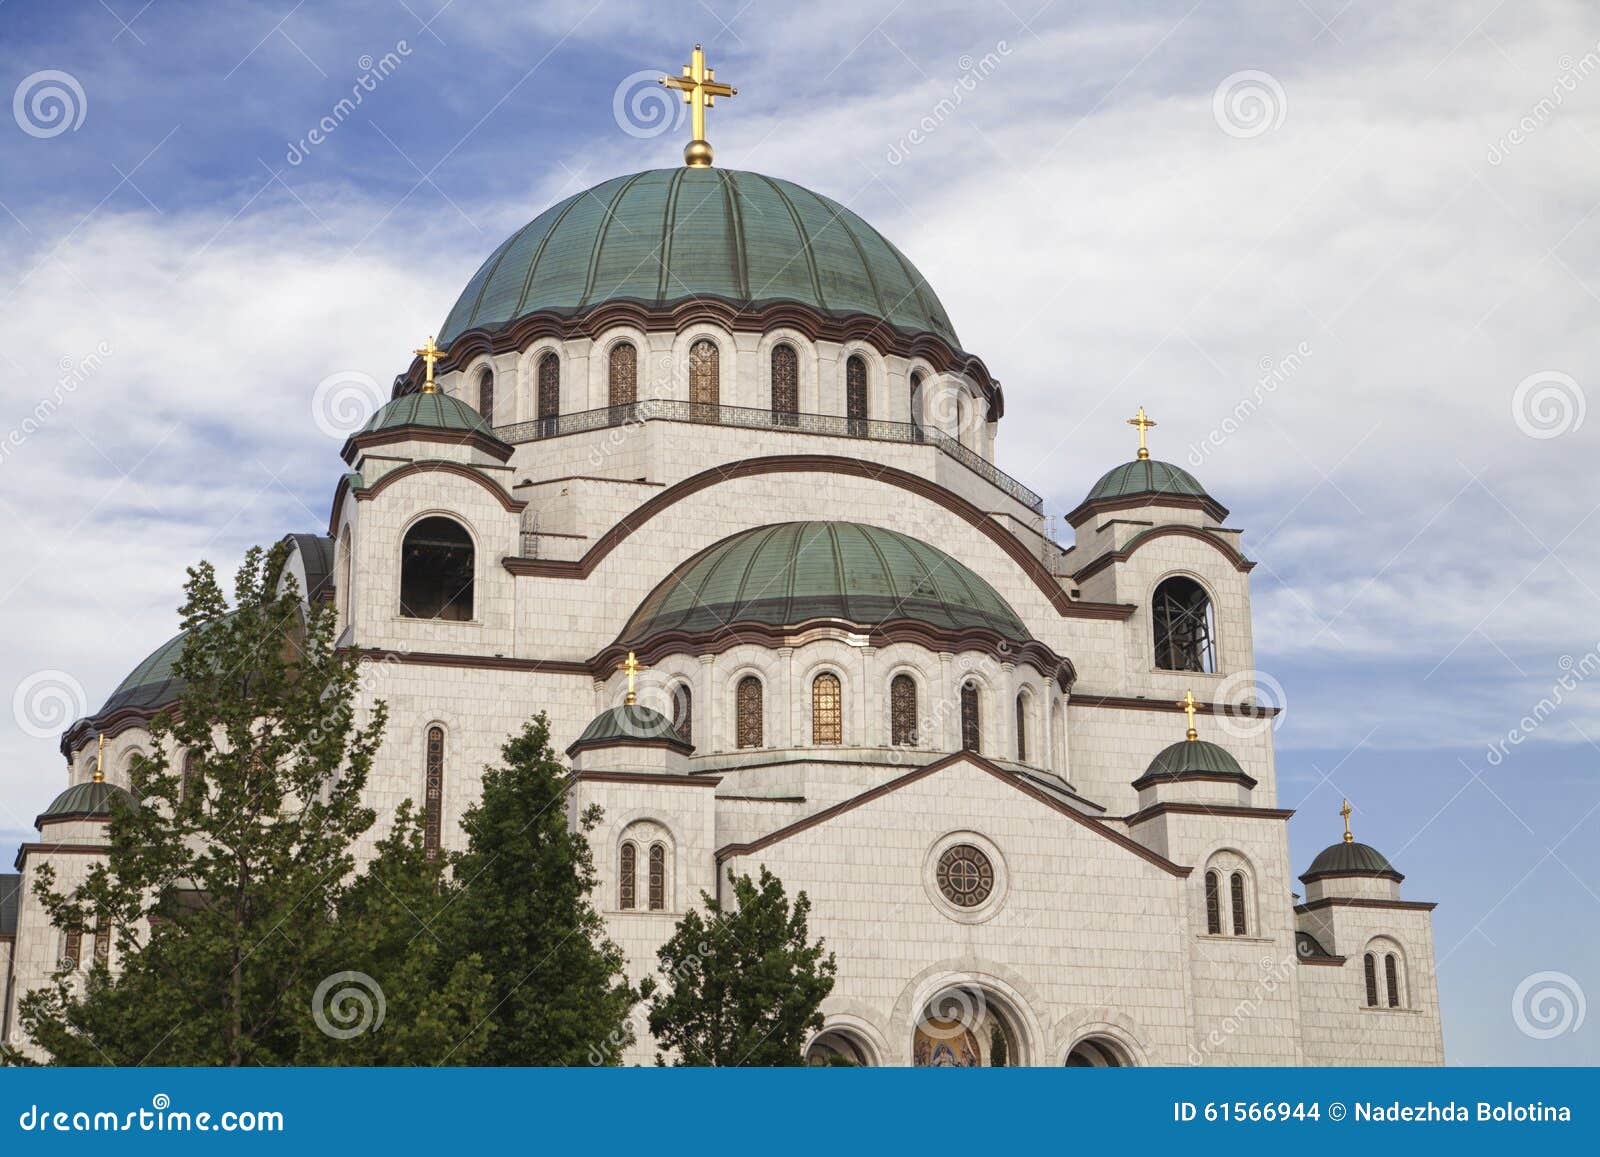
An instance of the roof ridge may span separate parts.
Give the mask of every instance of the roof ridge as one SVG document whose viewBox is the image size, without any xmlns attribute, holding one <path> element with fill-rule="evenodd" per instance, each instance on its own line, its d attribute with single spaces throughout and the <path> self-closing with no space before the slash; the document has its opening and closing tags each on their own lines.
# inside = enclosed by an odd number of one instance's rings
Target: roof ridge
<svg viewBox="0 0 1600 1157">
<path fill-rule="evenodd" d="M 605 218 L 596 233 L 590 256 L 583 292 L 579 299 L 577 308 L 583 308 L 593 293 L 601 254 L 605 239 L 616 216 L 616 210 L 625 194 L 646 174 L 647 170 L 633 175 L 623 182 L 606 206 Z"/>
</svg>

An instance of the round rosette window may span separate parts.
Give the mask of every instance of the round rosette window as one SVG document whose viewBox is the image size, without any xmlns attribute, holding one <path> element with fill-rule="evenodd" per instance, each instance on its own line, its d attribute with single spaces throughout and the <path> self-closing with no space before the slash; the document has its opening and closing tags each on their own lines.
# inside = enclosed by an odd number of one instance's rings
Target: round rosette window
<svg viewBox="0 0 1600 1157">
<path fill-rule="evenodd" d="M 930 895 L 951 919 L 966 923 L 982 922 L 993 915 L 1003 902 L 1006 888 L 1006 869 L 997 849 L 987 840 L 973 832 L 959 832 L 948 835 L 931 847 L 925 869 L 925 885 Z"/>
</svg>

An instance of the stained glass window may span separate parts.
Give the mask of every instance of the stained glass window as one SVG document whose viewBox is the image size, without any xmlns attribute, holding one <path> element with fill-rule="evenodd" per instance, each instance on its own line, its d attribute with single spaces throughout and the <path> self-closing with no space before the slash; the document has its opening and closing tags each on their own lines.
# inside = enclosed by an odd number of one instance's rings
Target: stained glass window
<svg viewBox="0 0 1600 1157">
<path fill-rule="evenodd" d="M 674 687 L 672 695 L 673 703 L 673 725 L 685 742 L 693 744 L 693 699 L 691 687 L 686 683 L 680 683 Z"/>
<path fill-rule="evenodd" d="M 757 748 L 763 746 L 763 688 L 759 679 L 752 675 L 739 680 L 736 693 L 736 743 L 738 748 Z"/>
<path fill-rule="evenodd" d="M 649 899 L 649 910 L 656 911 L 665 910 L 665 865 L 666 857 L 665 846 L 660 843 L 654 843 L 649 850 Z"/>
<path fill-rule="evenodd" d="M 75 970 L 81 966 L 82 934 L 80 929 L 70 929 L 65 933 L 62 960 L 63 965 Z"/>
<path fill-rule="evenodd" d="M 1205 876 L 1205 891 L 1207 930 L 1210 935 L 1220 935 L 1222 931 L 1220 907 L 1220 879 L 1217 871 L 1208 871 Z"/>
<path fill-rule="evenodd" d="M 479 412 L 486 424 L 492 426 L 494 422 L 495 395 L 494 390 L 494 375 L 492 371 L 486 368 L 482 372 L 479 379 Z"/>
<path fill-rule="evenodd" d="M 1246 882 L 1243 872 L 1233 872 L 1230 882 L 1230 896 L 1232 912 L 1232 931 L 1235 936 L 1243 936 L 1247 934 Z"/>
<path fill-rule="evenodd" d="M 631 342 L 620 342 L 611 347 L 608 366 L 608 406 L 632 405 L 637 399 L 637 350 Z"/>
<path fill-rule="evenodd" d="M 1385 956 L 1385 974 L 1389 1007 L 1399 1007 L 1401 1003 L 1400 998 L 1397 961 L 1396 956 L 1391 953 Z"/>
<path fill-rule="evenodd" d="M 637 851 L 634 843 L 628 842 L 621 846 L 619 860 L 619 909 L 630 910 L 636 908 L 636 863 Z"/>
<path fill-rule="evenodd" d="M 445 735 L 442 727 L 433 726 L 428 729 L 426 741 L 424 807 L 424 845 L 427 856 L 432 859 L 439 855 L 441 845 L 442 815 L 443 762 Z"/>
<path fill-rule="evenodd" d="M 554 433 L 556 421 L 560 413 L 560 358 L 553 352 L 548 352 L 539 361 L 537 373 L 537 418 L 543 422 L 546 428 L 540 432 L 548 435 Z"/>
<path fill-rule="evenodd" d="M 708 339 L 700 339 L 691 346 L 689 356 L 690 400 L 694 404 L 715 405 L 719 404 L 720 384 L 720 353 L 716 343 Z"/>
<path fill-rule="evenodd" d="M 976 684 L 970 681 L 962 685 L 960 692 L 961 729 L 962 750 L 980 752 L 981 735 L 979 705 L 979 693 Z"/>
<path fill-rule="evenodd" d="M 961 907 L 974 907 L 984 902 L 993 893 L 994 875 L 992 863 L 983 851 L 971 845 L 959 844 L 948 849 L 940 856 L 936 870 L 937 882 L 942 894 L 952 903 Z"/>
<path fill-rule="evenodd" d="M 831 673 L 821 673 L 813 680 L 812 740 L 814 744 L 842 744 L 842 691 L 839 678 Z"/>
<path fill-rule="evenodd" d="M 918 693 L 915 680 L 908 674 L 900 673 L 892 679 L 890 687 L 891 745 L 915 745 L 918 740 Z"/>
<path fill-rule="evenodd" d="M 846 361 L 846 411 L 850 435 L 858 437 L 865 436 L 868 429 L 867 423 L 868 413 L 867 371 L 865 359 L 855 354 Z"/>
<path fill-rule="evenodd" d="M 96 963 L 105 964 L 109 961 L 112 929 L 110 919 L 102 912 L 97 919 L 94 934 L 93 952 Z"/>
<path fill-rule="evenodd" d="M 787 343 L 780 343 L 774 347 L 771 356 L 771 408 L 775 416 L 775 424 L 789 426 L 798 425 L 797 415 L 799 406 L 798 391 L 798 356 L 793 346 Z"/>
<path fill-rule="evenodd" d="M 1368 1007 L 1378 1007 L 1379 1003 L 1375 955 L 1369 952 L 1365 954 L 1364 961 L 1366 996 L 1366 1002 Z"/>
</svg>

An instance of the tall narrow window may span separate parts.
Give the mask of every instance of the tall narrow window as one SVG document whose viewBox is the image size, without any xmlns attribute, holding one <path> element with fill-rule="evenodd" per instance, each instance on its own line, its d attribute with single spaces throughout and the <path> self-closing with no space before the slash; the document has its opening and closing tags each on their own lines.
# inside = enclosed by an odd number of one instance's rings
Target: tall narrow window
<svg viewBox="0 0 1600 1157">
<path fill-rule="evenodd" d="M 812 743 L 819 745 L 836 745 L 842 743 L 842 690 L 838 675 L 824 672 L 813 680 Z"/>
<path fill-rule="evenodd" d="M 1397 960 L 1393 952 L 1385 955 L 1385 977 L 1387 989 L 1387 1002 L 1389 1007 L 1393 1008 L 1401 1006 Z"/>
<path fill-rule="evenodd" d="M 1189 577 L 1175 576 L 1164 581 L 1156 588 L 1152 606 L 1156 666 L 1160 669 L 1212 673 L 1216 671 L 1212 608 L 1204 588 Z"/>
<path fill-rule="evenodd" d="M 637 349 L 631 342 L 624 341 L 613 345 L 610 350 L 608 368 L 608 406 L 631 405 L 637 401 Z"/>
<path fill-rule="evenodd" d="M 1028 757 L 1028 718 L 1027 699 L 1025 695 L 1019 693 L 1015 702 L 1016 747 L 1018 762 L 1026 763 Z"/>
<path fill-rule="evenodd" d="M 864 437 L 868 430 L 868 379 L 866 361 L 858 355 L 852 355 L 846 362 L 846 411 L 849 433 L 855 437 Z"/>
<path fill-rule="evenodd" d="M 775 425 L 786 426 L 798 426 L 798 356 L 794 347 L 787 343 L 780 343 L 773 348 L 771 356 L 771 408 L 773 412 Z"/>
<path fill-rule="evenodd" d="M 95 964 L 104 965 L 108 963 L 110 954 L 112 929 L 109 917 L 103 912 L 98 914 L 95 927 L 93 948 Z"/>
<path fill-rule="evenodd" d="M 909 674 L 901 673 L 892 678 L 890 689 L 890 732 L 892 745 L 915 745 L 918 741 L 918 694 L 916 682 Z"/>
<path fill-rule="evenodd" d="M 666 857 L 664 844 L 658 842 L 651 845 L 649 852 L 648 904 L 651 911 L 665 910 L 665 865 Z"/>
<path fill-rule="evenodd" d="M 691 346 L 689 353 L 689 368 L 690 402 L 698 405 L 717 406 L 720 399 L 720 352 L 716 343 L 708 339 L 700 339 Z"/>
<path fill-rule="evenodd" d="M 960 692 L 961 734 L 962 749 L 978 753 L 981 749 L 981 737 L 979 693 L 975 682 L 968 681 L 962 685 Z"/>
<path fill-rule="evenodd" d="M 621 847 L 619 857 L 618 892 L 620 909 L 629 910 L 636 908 L 636 890 L 637 848 L 632 842 L 626 842 Z"/>
<path fill-rule="evenodd" d="M 426 855 L 431 859 L 440 855 L 442 823 L 443 766 L 445 735 L 442 727 L 432 725 L 427 732 L 426 743 L 424 798 L 424 846 Z"/>
<path fill-rule="evenodd" d="M 536 417 L 540 420 L 540 436 L 551 436 L 557 432 L 558 418 L 561 411 L 560 400 L 560 359 L 555 352 L 547 352 L 540 360 L 537 371 Z"/>
<path fill-rule="evenodd" d="M 485 368 L 479 376 L 479 412 L 486 424 L 490 426 L 494 425 L 495 390 L 494 375 L 492 370 Z"/>
<path fill-rule="evenodd" d="M 693 699 L 691 687 L 686 683 L 680 683 L 675 686 L 672 693 L 673 707 L 673 726 L 686 743 L 693 744 Z"/>
<path fill-rule="evenodd" d="M 340 536 L 337 553 L 338 567 L 335 593 L 338 616 L 338 626 L 341 631 L 348 626 L 352 606 L 351 593 L 352 571 L 352 546 L 350 528 L 346 526 Z"/>
<path fill-rule="evenodd" d="M 913 428 L 913 441 L 923 441 L 924 403 L 924 375 L 919 371 L 914 371 L 910 376 L 910 406 L 911 424 Z"/>
<path fill-rule="evenodd" d="M 199 758 L 194 751 L 186 751 L 183 759 L 180 783 L 180 801 L 188 799 L 191 791 L 195 790 L 199 776 Z"/>
<path fill-rule="evenodd" d="M 80 929 L 72 928 L 65 932 L 61 966 L 76 970 L 81 966 L 82 956 L 82 933 Z"/>
<path fill-rule="evenodd" d="M 1364 962 L 1366 1001 L 1368 1007 L 1375 1007 L 1379 1006 L 1378 987 L 1375 956 L 1370 952 L 1365 954 Z"/>
<path fill-rule="evenodd" d="M 474 549 L 471 538 L 461 525 L 449 518 L 435 516 L 421 519 L 406 535 L 402 549 L 400 607 L 402 615 L 408 617 L 468 621 L 473 617 Z"/>
<path fill-rule="evenodd" d="M 752 675 L 740 680 L 736 692 L 736 745 L 740 748 L 758 748 L 763 746 L 763 688 L 759 679 Z"/>
<path fill-rule="evenodd" d="M 1234 936 L 1243 936 L 1247 934 L 1248 923 L 1246 903 L 1246 881 L 1243 873 L 1237 871 L 1231 874 L 1230 885 L 1230 893 L 1232 924 L 1232 931 Z"/>
<path fill-rule="evenodd" d="M 1215 871 L 1207 871 L 1205 878 L 1205 893 L 1207 928 L 1208 934 L 1220 935 L 1222 931 L 1220 907 L 1220 880 L 1219 873 Z"/>
</svg>

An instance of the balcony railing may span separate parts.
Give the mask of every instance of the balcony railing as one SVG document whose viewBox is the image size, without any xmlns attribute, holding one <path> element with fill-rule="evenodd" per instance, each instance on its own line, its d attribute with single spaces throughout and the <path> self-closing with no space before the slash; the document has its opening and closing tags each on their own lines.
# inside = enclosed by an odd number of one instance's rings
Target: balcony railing
<svg viewBox="0 0 1600 1157">
<path fill-rule="evenodd" d="M 946 433 L 917 424 L 809 413 L 796 413 L 667 399 L 650 399 L 639 402 L 573 413 L 496 427 L 495 434 L 507 443 L 516 444 L 594 430 L 634 425 L 648 421 L 673 421 L 731 427 L 847 437 L 875 441 L 932 445 L 1036 513 L 1043 513 L 1043 498 Z"/>
</svg>

